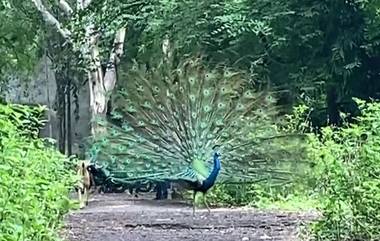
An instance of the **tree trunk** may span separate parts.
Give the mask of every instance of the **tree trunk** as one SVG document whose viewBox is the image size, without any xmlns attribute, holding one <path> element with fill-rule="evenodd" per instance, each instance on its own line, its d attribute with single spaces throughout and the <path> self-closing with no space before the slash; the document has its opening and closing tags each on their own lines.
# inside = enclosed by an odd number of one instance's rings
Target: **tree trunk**
<svg viewBox="0 0 380 241">
<path fill-rule="evenodd" d="M 333 85 L 328 86 L 326 91 L 327 95 L 326 94 L 327 109 L 328 119 L 328 123 L 334 125 L 339 126 L 340 124 L 339 106 L 338 101 L 337 86 L 332 84 Z"/>
<path fill-rule="evenodd" d="M 66 132 L 66 112 L 65 91 L 65 86 L 64 79 L 60 74 L 62 73 L 58 72 L 60 73 L 56 73 L 57 87 L 57 100 L 56 104 L 57 108 L 57 114 L 59 127 L 58 144 L 59 149 L 61 153 L 65 153 Z"/>
<path fill-rule="evenodd" d="M 71 105 L 71 77 L 69 74 L 65 77 L 69 79 L 67 79 L 66 93 L 67 99 L 67 112 L 66 110 L 67 116 L 67 155 L 70 156 L 72 155 L 72 121 L 71 114 L 72 116 Z"/>
<path fill-rule="evenodd" d="M 89 52 L 91 54 L 89 61 L 92 66 L 88 66 L 88 74 L 87 72 L 90 95 L 90 110 L 92 118 L 91 133 L 96 136 L 98 125 L 97 127 L 96 120 L 99 117 L 105 117 L 107 110 L 107 105 L 109 98 L 109 96 L 116 84 L 117 79 L 116 74 L 116 66 L 119 62 L 123 52 L 124 43 L 126 31 L 126 27 L 122 27 L 115 33 L 114 44 L 109 57 L 106 69 L 103 75 L 103 71 L 100 62 L 98 42 L 99 35 L 92 23 L 88 23 L 84 26 L 85 34 L 83 41 L 84 45 L 80 48 L 85 54 Z M 50 13 L 41 0 L 31 0 L 46 22 L 55 28 L 68 42 L 72 43 L 71 32 L 67 29 Z M 73 11 L 69 3 L 64 0 L 59 0 L 59 6 L 66 16 L 70 16 L 73 12 Z M 77 10 L 84 10 L 89 6 L 92 0 L 77 0 Z"/>
<path fill-rule="evenodd" d="M 90 94 L 90 110 L 92 118 L 91 131 L 92 135 L 96 135 L 100 130 L 99 131 L 99 127 L 97 124 L 97 118 L 103 118 L 106 116 L 108 99 L 105 92 L 104 88 L 102 88 L 101 83 L 102 83 L 101 78 L 100 76 L 95 76 L 92 74 L 88 74 L 89 78 L 88 82 L 89 86 Z"/>
<path fill-rule="evenodd" d="M 90 94 L 90 106 L 92 117 L 91 134 L 95 135 L 100 132 L 105 131 L 99 127 L 96 122 L 96 118 L 105 118 L 107 111 L 108 102 L 110 99 L 110 95 L 114 88 L 117 80 L 116 67 L 123 52 L 123 48 L 126 31 L 126 28 L 122 28 L 117 31 L 114 42 L 114 46 L 111 52 L 107 66 L 104 73 L 99 59 L 99 50 L 96 44 L 96 38 L 93 33 L 92 35 L 90 27 L 88 31 L 89 36 L 93 36 L 95 37 L 90 37 L 90 43 L 92 47 L 91 52 L 92 59 L 95 66 L 94 70 L 88 72 L 88 79 Z"/>
</svg>

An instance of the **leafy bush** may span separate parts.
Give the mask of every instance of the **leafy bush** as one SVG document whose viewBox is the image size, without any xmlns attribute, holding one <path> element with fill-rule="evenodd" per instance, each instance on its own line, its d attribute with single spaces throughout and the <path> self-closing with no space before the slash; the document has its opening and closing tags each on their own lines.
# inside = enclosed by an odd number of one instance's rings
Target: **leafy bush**
<svg viewBox="0 0 380 241">
<path fill-rule="evenodd" d="M 34 138 L 38 137 L 39 129 L 44 125 L 45 121 L 42 119 L 44 115 L 45 110 L 45 106 L 38 106 L 34 107 L 25 105 L 13 104 L 9 104 L 0 108 L 0 116 L 3 120 L 8 122 L 16 127 L 19 132 L 26 135 Z M 3 135 L 7 133 L 7 129 L 0 129 L 0 135 L 3 134 Z M 6 125 L 5 123 L 2 124 Z"/>
<path fill-rule="evenodd" d="M 340 128 L 323 127 L 321 136 L 310 135 L 309 156 L 317 162 L 314 168 L 314 177 L 318 182 L 318 189 L 322 195 L 323 201 L 321 210 L 323 215 L 322 219 L 314 225 L 313 229 L 316 240 L 380 240 L 380 118 L 380 103 L 366 103 L 362 101 L 356 100 L 362 112 L 361 117 L 357 118 L 354 124 L 347 124 Z"/>
<path fill-rule="evenodd" d="M 0 240 L 6 240 L 10 241 L 21 240 L 55 240 L 57 236 L 56 232 L 62 219 L 63 214 L 68 211 L 70 204 L 68 197 L 68 193 L 75 180 L 74 175 L 65 168 L 66 158 L 53 148 L 46 147 L 41 139 L 32 138 L 31 135 L 20 135 L 24 132 L 19 132 L 20 123 L 25 123 L 24 115 L 17 114 L 12 105 L 0 105 L 0 223 Z M 30 107 L 22 107 L 25 112 L 32 113 L 37 110 Z M 34 129 L 30 134 L 36 134 Z"/>
</svg>

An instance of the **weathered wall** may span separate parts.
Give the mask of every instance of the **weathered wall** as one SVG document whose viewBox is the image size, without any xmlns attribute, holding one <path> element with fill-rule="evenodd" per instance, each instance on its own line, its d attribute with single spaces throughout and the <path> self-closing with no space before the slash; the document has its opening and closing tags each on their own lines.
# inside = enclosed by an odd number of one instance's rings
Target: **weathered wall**
<svg viewBox="0 0 380 241">
<path fill-rule="evenodd" d="M 57 86 L 55 77 L 51 63 L 48 58 L 43 58 L 37 66 L 34 74 L 30 76 L 15 75 L 9 78 L 9 80 L 3 91 L 7 102 L 26 104 L 36 104 L 45 105 L 49 108 L 46 117 L 49 120 L 45 127 L 41 132 L 42 137 L 49 137 L 58 140 L 59 132 L 59 121 L 57 117 L 57 113 L 55 107 L 57 92 Z M 74 110 L 75 106 L 72 102 L 72 110 L 71 117 L 72 123 L 73 149 L 73 153 L 78 153 L 79 144 L 83 143 L 83 138 L 89 136 L 89 123 L 90 119 L 89 106 L 89 92 L 87 86 L 87 84 L 79 89 L 79 117 L 78 121 L 74 116 Z"/>
</svg>

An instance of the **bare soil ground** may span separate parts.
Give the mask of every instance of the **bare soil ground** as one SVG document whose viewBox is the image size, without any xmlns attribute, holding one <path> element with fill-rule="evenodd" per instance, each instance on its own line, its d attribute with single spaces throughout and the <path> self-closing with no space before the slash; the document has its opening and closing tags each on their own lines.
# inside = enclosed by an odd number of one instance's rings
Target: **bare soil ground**
<svg viewBox="0 0 380 241">
<path fill-rule="evenodd" d="M 66 217 L 66 224 L 63 231 L 63 237 L 69 241 L 191 241 L 195 240 L 212 241 L 216 240 L 231 241 L 260 241 L 264 240 L 293 241 L 297 240 L 297 234 L 301 225 L 316 218 L 316 213 L 269 211 L 242 208 L 236 209 L 212 209 L 210 213 L 203 209 L 197 209 L 195 216 L 192 215 L 192 206 L 183 202 L 170 200 L 158 201 L 146 199 L 134 199 L 126 194 L 93 195 L 88 206 L 84 209 L 73 212 Z"/>
</svg>

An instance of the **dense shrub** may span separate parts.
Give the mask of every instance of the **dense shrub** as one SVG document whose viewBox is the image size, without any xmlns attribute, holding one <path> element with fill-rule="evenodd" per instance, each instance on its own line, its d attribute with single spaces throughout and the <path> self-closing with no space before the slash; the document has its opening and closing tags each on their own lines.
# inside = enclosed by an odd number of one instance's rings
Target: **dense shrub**
<svg viewBox="0 0 380 241">
<path fill-rule="evenodd" d="M 15 126 L 20 134 L 26 135 L 30 137 L 36 138 L 38 135 L 40 129 L 45 122 L 42 118 L 43 118 L 45 109 L 44 106 L 33 106 L 35 107 L 24 105 L 15 104 L 9 105 L 3 105 L 0 109 L 0 117 L 4 120 L 6 120 L 14 126 Z M 0 129 L 0 134 L 7 134 L 7 129 Z"/>
<path fill-rule="evenodd" d="M 36 129 L 30 128 L 26 136 L 24 131 L 20 131 L 20 125 L 27 124 L 30 119 L 35 120 L 32 114 L 25 114 L 27 113 L 40 112 L 36 108 L 28 107 L 22 107 L 22 113 L 19 112 L 20 106 L 15 110 L 12 105 L 0 105 L 0 224 L 0 240 L 14 241 L 15 240 L 31 240 L 35 241 L 44 240 L 55 240 L 57 237 L 57 231 L 63 214 L 68 211 L 70 204 L 68 197 L 68 193 L 74 181 L 74 175 L 65 168 L 66 158 L 53 148 L 44 146 L 43 141 L 35 137 Z"/>
<path fill-rule="evenodd" d="M 354 124 L 347 124 L 340 128 L 324 127 L 320 136 L 310 135 L 310 143 L 308 153 L 311 159 L 314 159 L 316 163 L 313 174 L 315 179 L 323 201 L 321 210 L 323 215 L 322 219 L 313 226 L 314 233 L 317 240 L 380 240 L 380 118 L 380 103 L 367 103 L 357 100 L 362 112 L 361 117 L 357 118 Z"/>
</svg>

